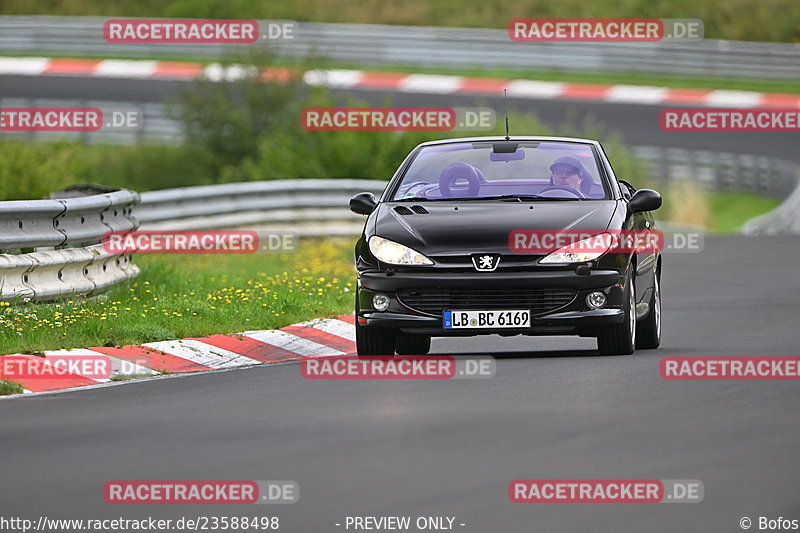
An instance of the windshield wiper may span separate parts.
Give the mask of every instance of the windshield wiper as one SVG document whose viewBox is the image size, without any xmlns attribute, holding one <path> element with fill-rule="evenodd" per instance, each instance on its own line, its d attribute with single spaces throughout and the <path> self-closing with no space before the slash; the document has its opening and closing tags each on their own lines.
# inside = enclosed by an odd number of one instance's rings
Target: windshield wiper
<svg viewBox="0 0 800 533">
<path fill-rule="evenodd" d="M 507 201 L 508 200 L 516 200 L 520 201 L 531 200 L 555 200 L 559 201 L 566 200 L 582 200 L 585 198 L 573 197 L 554 197 L 535 195 L 507 194 L 503 195 L 483 197 L 482 199 Z"/>
<path fill-rule="evenodd" d="M 515 200 L 519 201 L 542 200 L 568 201 L 575 200 L 585 200 L 585 198 L 573 197 L 556 197 L 533 195 L 505 194 L 507 195 L 468 197 L 452 197 L 434 198 L 412 197 L 393 200 L 393 202 L 442 201 L 467 201 L 498 200 L 502 201 Z"/>
</svg>

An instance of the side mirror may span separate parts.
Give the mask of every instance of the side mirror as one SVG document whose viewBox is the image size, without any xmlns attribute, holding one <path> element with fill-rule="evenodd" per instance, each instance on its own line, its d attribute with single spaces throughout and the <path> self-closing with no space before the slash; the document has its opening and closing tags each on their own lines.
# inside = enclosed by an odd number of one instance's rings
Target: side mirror
<svg viewBox="0 0 800 533">
<path fill-rule="evenodd" d="M 633 194 L 628 203 L 628 213 L 631 214 L 639 212 L 653 211 L 659 209 L 662 204 L 662 198 L 658 192 L 650 189 L 640 189 Z"/>
<path fill-rule="evenodd" d="M 363 192 L 356 195 L 350 199 L 349 206 L 350 210 L 356 214 L 367 215 L 371 214 L 377 206 L 377 201 L 373 193 L 367 192 Z"/>
</svg>

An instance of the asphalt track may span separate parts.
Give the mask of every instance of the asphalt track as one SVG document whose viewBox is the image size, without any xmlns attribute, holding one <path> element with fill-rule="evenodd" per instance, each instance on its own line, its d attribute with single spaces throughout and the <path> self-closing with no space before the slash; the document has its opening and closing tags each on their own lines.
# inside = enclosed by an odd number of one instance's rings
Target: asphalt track
<svg viewBox="0 0 800 533">
<path fill-rule="evenodd" d="M 607 531 L 611 532 L 738 531 L 740 517 L 800 518 L 799 391 L 796 382 L 665 382 L 658 375 L 658 360 L 665 355 L 797 355 L 800 333 L 797 324 L 799 238 L 709 237 L 703 252 L 665 256 L 663 284 L 664 338 L 661 349 L 620 357 L 598 357 L 591 340 L 567 338 L 494 338 L 434 340 L 434 353 L 493 354 L 499 358 L 494 379 L 463 381 L 350 381 L 304 380 L 296 364 L 155 380 L 136 384 L 0 401 L 2 476 L 0 507 L 2 516 L 80 518 L 278 515 L 284 532 L 341 531 L 346 515 L 455 516 L 461 531 Z M 116 506 L 103 503 L 102 484 L 113 479 L 227 479 L 296 480 L 300 485 L 300 501 L 292 506 Z M 705 501 L 689 504 L 512 504 L 505 495 L 509 481 L 520 478 L 700 479 L 705 485 Z"/>
<path fill-rule="evenodd" d="M 663 282 L 663 347 L 623 357 L 598 357 L 592 340 L 567 338 L 488 338 L 434 340 L 433 353 L 492 354 L 499 358 L 495 379 L 467 381 L 333 381 L 303 379 L 296 363 L 0 401 L 0 516 L 84 518 L 277 515 L 283 532 L 340 532 L 346 516 L 455 516 L 456 530 L 481 532 L 596 531 L 611 532 L 740 531 L 740 517 L 759 517 L 800 519 L 800 422 L 800 393 L 796 382 L 678 382 L 661 380 L 657 363 L 662 356 L 739 355 L 796 356 L 800 338 L 798 322 L 800 238 L 707 237 L 702 253 L 665 255 Z M 659 107 L 514 99 L 510 106 L 533 110 L 554 125 L 588 114 L 632 143 L 699 147 L 762 154 L 798 160 L 795 134 L 665 134 L 656 128 Z M 300 487 L 300 502 L 281 506 L 113 506 L 103 502 L 102 484 L 113 479 L 223 479 L 296 480 Z M 511 504 L 506 494 L 509 481 L 520 478 L 700 479 L 705 486 L 705 500 L 692 504 Z M 0 91 L 6 97 L 71 98 L 155 101 L 177 94 L 178 82 L 4 77 Z M 396 105 L 476 105 L 475 98 L 427 95 L 395 95 Z M 358 91 L 357 95 L 381 102 L 386 93 Z M 481 100 L 499 108 L 499 99 Z"/>
</svg>

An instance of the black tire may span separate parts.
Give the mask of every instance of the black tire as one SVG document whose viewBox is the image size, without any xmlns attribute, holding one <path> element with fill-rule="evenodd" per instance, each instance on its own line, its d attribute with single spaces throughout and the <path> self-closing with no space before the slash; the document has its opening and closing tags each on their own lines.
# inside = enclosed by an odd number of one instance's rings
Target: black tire
<svg viewBox="0 0 800 533">
<path fill-rule="evenodd" d="M 646 319 L 637 323 L 636 349 L 654 349 L 659 347 L 661 338 L 661 302 L 659 272 L 655 273 L 653 291 L 650 301 L 650 309 Z"/>
<path fill-rule="evenodd" d="M 632 271 L 630 276 L 626 283 L 624 298 L 624 321 L 620 324 L 613 325 L 601 332 L 597 339 L 597 343 L 598 349 L 601 355 L 628 355 L 634 352 L 636 344 L 636 333 L 637 329 L 636 325 L 635 308 L 635 290 L 633 278 L 634 273 L 632 265 Z"/>
<path fill-rule="evenodd" d="M 398 334 L 396 341 L 395 350 L 398 355 L 425 355 L 430 351 L 431 341 L 431 336 L 427 335 L 408 335 Z"/>
<path fill-rule="evenodd" d="M 384 355 L 392 356 L 394 353 L 396 338 L 396 332 L 393 328 L 375 327 L 364 327 L 356 324 L 356 340 L 357 354 L 369 356 Z"/>
</svg>

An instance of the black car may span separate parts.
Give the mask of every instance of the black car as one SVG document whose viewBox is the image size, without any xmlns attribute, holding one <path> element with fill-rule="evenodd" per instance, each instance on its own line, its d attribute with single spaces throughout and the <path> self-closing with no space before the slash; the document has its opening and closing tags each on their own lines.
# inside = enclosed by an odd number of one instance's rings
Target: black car
<svg viewBox="0 0 800 533">
<path fill-rule="evenodd" d="M 657 233 L 651 211 L 661 207 L 661 195 L 649 189 L 636 190 L 624 180 L 617 179 L 600 144 L 593 140 L 541 137 L 485 137 L 427 142 L 417 146 L 403 162 L 378 200 L 370 193 L 360 193 L 350 200 L 350 210 L 369 216 L 355 250 L 358 283 L 355 308 L 357 349 L 360 355 L 419 355 L 428 353 L 432 336 L 517 335 L 576 335 L 596 338 L 600 354 L 630 354 L 636 349 L 658 348 L 661 333 L 660 280 L 662 262 L 658 246 L 629 248 L 575 240 L 574 235 L 600 236 Z M 567 232 L 574 238 L 567 247 L 552 246 Z M 551 248 L 538 246 L 550 238 Z"/>
</svg>

